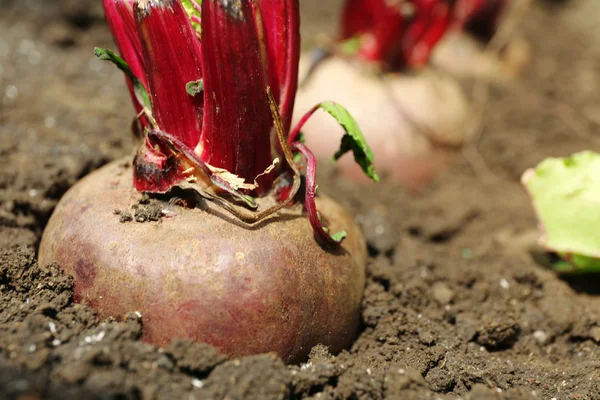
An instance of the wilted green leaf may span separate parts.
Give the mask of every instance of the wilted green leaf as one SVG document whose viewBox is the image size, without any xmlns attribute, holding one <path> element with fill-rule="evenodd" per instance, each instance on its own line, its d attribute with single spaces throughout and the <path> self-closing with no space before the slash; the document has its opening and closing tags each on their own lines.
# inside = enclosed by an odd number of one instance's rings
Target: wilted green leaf
<svg viewBox="0 0 600 400">
<path fill-rule="evenodd" d="M 204 90 L 204 84 L 203 79 L 198 79 L 200 80 L 188 82 L 186 85 L 186 90 L 189 95 L 193 97 L 203 92 Z"/>
<path fill-rule="evenodd" d="M 347 232 L 344 230 L 338 232 L 337 233 L 331 234 L 330 235 L 333 240 L 337 242 L 341 242 L 343 240 L 347 237 Z"/>
<path fill-rule="evenodd" d="M 572 268 L 568 269 L 564 262 L 556 266 L 560 272 L 585 272 L 600 271 L 600 155 L 589 151 L 584 151 L 567 158 L 549 158 L 541 162 L 536 168 L 526 171 L 521 180 L 532 198 L 543 234 L 540 242 L 543 246 L 558 253 Z"/>
<path fill-rule="evenodd" d="M 127 62 L 118 56 L 113 51 L 95 47 L 95 56 L 101 60 L 109 61 L 116 65 L 130 80 L 133 85 L 135 95 L 138 102 L 149 110 L 151 110 L 151 103 L 146 89 L 141 81 L 135 76 Z"/>
<path fill-rule="evenodd" d="M 337 232 L 332 234 L 329 229 L 325 226 L 322 226 L 323 230 L 324 231 L 336 242 L 341 243 L 347 236 L 347 232 L 344 230 Z M 321 215 L 318 211 L 317 216 L 322 225 L 322 223 L 323 223 Z"/>
<path fill-rule="evenodd" d="M 344 56 L 352 57 L 357 55 L 360 49 L 361 43 L 361 39 L 357 36 L 348 39 L 344 41 L 339 44 L 339 49 Z"/>
<path fill-rule="evenodd" d="M 344 154 L 349 151 L 353 152 L 355 161 L 359 164 L 366 175 L 376 182 L 378 182 L 379 178 L 375 170 L 373 163 L 374 156 L 370 147 L 367 143 L 362 132 L 359 127 L 356 121 L 345 108 L 338 104 L 331 101 L 326 101 L 319 104 L 318 106 L 327 112 L 337 120 L 344 129 L 346 133 L 342 138 L 340 148 L 333 157 L 336 161 Z"/>
</svg>

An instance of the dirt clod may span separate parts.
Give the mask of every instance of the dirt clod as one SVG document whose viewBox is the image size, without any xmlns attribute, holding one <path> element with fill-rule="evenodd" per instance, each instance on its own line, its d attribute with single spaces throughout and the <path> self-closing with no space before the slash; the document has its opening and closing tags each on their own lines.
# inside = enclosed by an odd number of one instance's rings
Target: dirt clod
<svg viewBox="0 0 600 400">
<path fill-rule="evenodd" d="M 196 376 L 204 376 L 217 366 L 227 360 L 225 356 L 221 354 L 214 348 L 208 345 L 200 343 L 195 343 L 187 339 L 177 339 L 168 347 L 167 352 L 174 360 L 178 368 Z"/>
<path fill-rule="evenodd" d="M 158 221 L 162 218 L 162 207 L 160 203 L 151 203 L 142 205 L 135 210 L 134 217 L 135 221 L 141 223 L 145 222 Z"/>
</svg>

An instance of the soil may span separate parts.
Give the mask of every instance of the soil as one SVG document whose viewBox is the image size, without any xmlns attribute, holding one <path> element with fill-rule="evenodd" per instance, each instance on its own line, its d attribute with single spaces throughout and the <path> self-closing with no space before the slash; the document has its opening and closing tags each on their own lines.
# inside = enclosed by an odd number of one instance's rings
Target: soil
<svg viewBox="0 0 600 400">
<path fill-rule="evenodd" d="M 337 178 L 334 168 L 321 165 L 320 188 L 354 211 L 369 241 L 368 281 L 362 311 L 363 329 L 351 348 L 334 357 L 321 345 L 314 348 L 307 364 L 287 366 L 273 355 L 261 355 L 228 360 L 210 346 L 179 340 L 163 350 L 139 341 L 142 325 L 134 309 L 121 321 L 99 320 L 91 308 L 73 302 L 72 278 L 62 275 L 57 266 L 38 265 L 35 252 L 46 221 L 60 197 L 77 179 L 107 162 L 131 153 L 128 129 L 132 111 L 121 73 L 93 57 L 93 46 L 112 47 L 98 0 L 0 0 L 0 399 L 73 398 L 176 399 L 453 399 L 600 399 L 600 276 L 559 277 L 548 268 L 549 256 L 536 247 L 536 219 L 519 181 L 521 173 L 547 156 L 565 155 L 584 149 L 597 149 L 600 137 L 600 3 L 596 0 L 536 1 L 526 21 L 523 32 L 533 46 L 535 58 L 520 82 L 493 88 L 486 110 L 484 131 L 475 151 L 469 151 L 422 193 L 413 194 L 387 183 L 362 190 Z M 338 2 L 303 0 L 304 28 L 308 38 L 330 21 Z M 159 218 L 149 203 L 142 219 Z"/>
</svg>

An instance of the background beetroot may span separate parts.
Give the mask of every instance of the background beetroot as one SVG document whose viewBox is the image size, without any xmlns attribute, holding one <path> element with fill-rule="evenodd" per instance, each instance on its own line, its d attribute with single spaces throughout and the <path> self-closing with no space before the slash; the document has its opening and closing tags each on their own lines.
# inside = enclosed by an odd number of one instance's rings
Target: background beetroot
<svg viewBox="0 0 600 400">
<path fill-rule="evenodd" d="M 42 264 L 57 262 L 63 270 L 74 277 L 76 300 L 92 305 L 102 317 L 120 318 L 130 311 L 140 311 L 144 324 L 144 340 L 164 347 L 176 338 L 187 338 L 210 344 L 231 356 L 275 352 L 286 361 L 301 361 L 314 345 L 321 343 L 337 353 L 353 341 L 359 325 L 359 310 L 365 282 L 366 246 L 362 234 L 350 215 L 329 198 L 320 198 L 317 204 L 322 216 L 334 230 L 346 229 L 349 236 L 340 249 L 330 253 L 318 245 L 300 204 L 252 227 L 241 225 L 217 206 L 202 203 L 208 210 L 171 207 L 165 218 L 160 219 L 161 210 L 169 204 L 155 204 L 158 209 L 151 218 L 159 222 L 125 223 L 124 216 L 142 197 L 132 186 L 132 167 L 116 161 L 91 174 L 75 185 L 61 200 L 48 223 L 40 245 L 39 258 Z"/>
<path fill-rule="evenodd" d="M 431 61 L 432 65 L 454 76 L 462 78 L 476 78 L 489 81 L 509 83 L 520 78 L 531 61 L 532 53 L 531 44 L 517 32 L 515 34 L 499 54 L 485 52 L 485 46 L 470 36 L 463 33 L 451 32 L 440 41 L 432 54 Z"/>
<path fill-rule="evenodd" d="M 414 190 L 422 189 L 438 174 L 449 166 L 454 158 L 477 132 L 480 107 L 483 101 L 481 95 L 473 96 L 459 79 L 480 80 L 478 90 L 483 82 L 508 82 L 519 77 L 530 60 L 530 44 L 520 36 L 518 30 L 528 8 L 525 2 L 517 2 L 503 10 L 502 26 L 511 28 L 511 36 L 498 29 L 503 42 L 508 40 L 499 55 L 489 49 L 488 44 L 476 39 L 473 32 L 460 30 L 458 26 L 446 30 L 445 17 L 430 25 L 434 35 L 426 34 L 418 45 L 411 46 L 422 23 L 414 22 L 405 29 L 401 29 L 403 17 L 393 7 L 381 0 L 345 2 L 345 17 L 338 21 L 344 40 L 359 32 L 368 32 L 371 36 L 355 57 L 333 56 L 310 69 L 311 73 L 299 90 L 294 117 L 295 122 L 302 118 L 302 111 L 318 98 L 326 98 L 343 102 L 362 128 L 375 156 L 375 167 L 390 181 Z M 335 148 L 339 130 L 322 115 L 308 122 L 304 131 L 307 141 L 319 159 L 326 160 Z M 340 173 L 355 182 L 367 183 L 352 162 L 351 157 L 346 157 L 337 165 Z M 312 52 L 305 52 L 301 61 L 301 77 L 305 77 L 315 56 Z M 511 5 L 511 1 L 486 0 L 470 4 L 488 5 L 488 10 L 501 10 L 500 3 Z M 389 44 L 402 43 L 407 54 L 398 53 L 396 59 L 399 63 L 386 66 L 399 48 Z M 440 10 L 447 10 L 445 2 L 422 2 Z M 478 22 L 493 25 L 495 12 Z M 369 18 L 378 18 L 380 23 L 371 27 Z M 430 60 L 425 49 L 434 45 Z M 335 29 L 330 27 L 329 37 L 336 37 Z M 378 16 L 363 16 L 369 10 Z M 384 63 L 383 71 L 379 71 L 378 63 Z M 438 18 L 447 14 L 433 13 Z"/>
<path fill-rule="evenodd" d="M 338 58 L 331 58 L 321 63 L 298 93 L 293 121 L 298 122 L 306 109 L 320 99 L 327 99 L 339 102 L 345 106 L 357 121 L 374 153 L 374 164 L 379 173 L 391 181 L 401 183 L 412 190 L 422 188 L 438 173 L 448 167 L 458 148 L 468 140 L 469 126 L 472 120 L 472 110 L 459 83 L 451 77 L 435 71 L 425 70 L 414 75 L 397 73 L 390 74 L 383 78 L 377 76 L 360 66 Z M 327 114 L 321 111 L 312 117 L 303 128 L 307 144 L 322 162 L 327 162 L 336 150 L 343 132 Z M 346 155 L 336 164 L 342 175 L 356 182 L 366 182 L 351 156 Z M 309 61 L 307 56 L 301 60 L 305 72 Z"/>
</svg>

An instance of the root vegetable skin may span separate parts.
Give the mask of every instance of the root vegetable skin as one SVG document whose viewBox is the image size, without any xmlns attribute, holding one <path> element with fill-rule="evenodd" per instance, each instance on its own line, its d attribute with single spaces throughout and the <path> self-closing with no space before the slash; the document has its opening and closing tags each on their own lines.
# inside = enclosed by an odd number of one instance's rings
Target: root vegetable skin
<svg viewBox="0 0 600 400">
<path fill-rule="evenodd" d="M 461 78 L 474 78 L 503 83 L 509 83 L 517 79 L 523 72 L 531 60 L 532 54 L 531 44 L 522 37 L 517 37 L 511 40 L 499 54 L 492 52 L 486 52 L 483 44 L 462 32 L 455 31 L 447 34 L 436 46 L 431 56 L 431 64 L 444 71 Z"/>
<path fill-rule="evenodd" d="M 359 229 L 345 210 L 329 198 L 319 197 L 317 205 L 333 229 L 347 229 L 348 237 L 338 251 L 324 252 L 314 239 L 310 225 L 299 204 L 250 229 L 234 222 L 212 205 L 208 210 L 178 208 L 177 214 L 153 223 L 121 223 L 113 209 L 128 210 L 141 197 L 133 187 L 131 169 L 116 161 L 91 174 L 78 183 L 64 196 L 51 218 L 40 245 L 39 260 L 42 265 L 55 262 L 75 278 L 75 294 L 78 301 L 87 302 L 97 309 L 101 317 L 120 317 L 133 310 L 141 312 L 144 324 L 143 340 L 165 346 L 174 338 L 183 337 L 212 344 L 230 357 L 274 351 L 288 362 L 301 361 L 315 344 L 322 343 L 337 352 L 351 344 L 359 325 L 359 313 L 365 278 L 366 246 Z"/>
<path fill-rule="evenodd" d="M 330 58 L 316 68 L 307 82 L 299 91 L 296 101 L 296 110 L 303 110 L 319 98 L 328 98 L 335 101 L 342 101 L 355 118 L 365 133 L 365 137 L 373 150 L 376 169 L 391 180 L 399 182 L 412 189 L 418 189 L 428 183 L 435 174 L 451 162 L 455 148 L 467 140 L 468 127 L 470 120 L 470 105 L 458 84 L 452 79 L 426 70 L 417 75 L 389 74 L 381 78 L 363 70 L 357 65 L 339 58 Z M 319 159 L 327 159 L 335 149 L 339 139 L 340 128 L 334 124 L 322 113 L 317 113 L 302 129 L 307 143 Z M 338 163 L 339 170 L 349 178 L 361 182 L 366 182 L 350 156 L 345 156 Z M 302 58 L 301 73 L 308 68 L 309 60 Z M 294 123 L 302 117 L 296 112 L 293 119 Z"/>
</svg>

